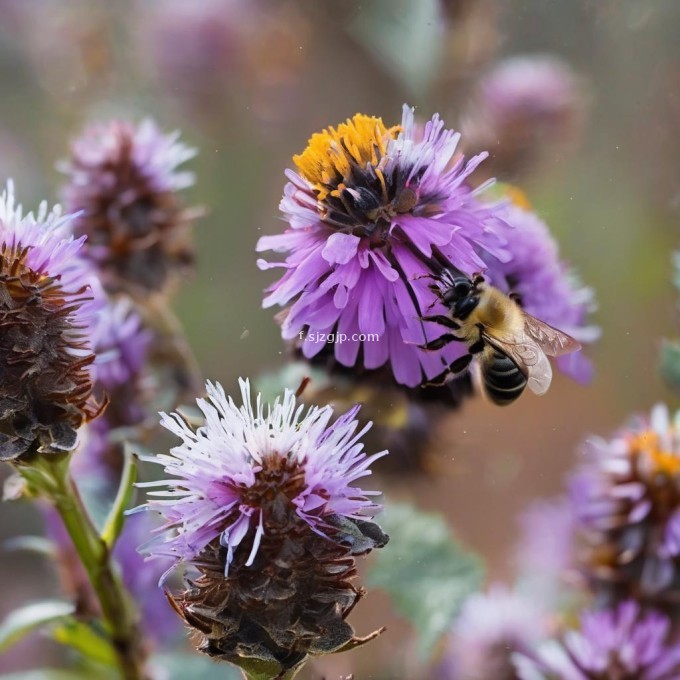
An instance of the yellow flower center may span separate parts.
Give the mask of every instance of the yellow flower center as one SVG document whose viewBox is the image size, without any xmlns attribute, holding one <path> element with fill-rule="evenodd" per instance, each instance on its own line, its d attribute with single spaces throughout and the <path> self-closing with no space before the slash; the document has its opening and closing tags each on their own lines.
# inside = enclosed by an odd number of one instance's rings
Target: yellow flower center
<svg viewBox="0 0 680 680">
<path fill-rule="evenodd" d="M 671 477 L 680 474 L 680 455 L 664 450 L 661 444 L 659 435 L 653 431 L 646 431 L 631 438 L 631 450 L 633 455 L 644 455 L 653 470 L 654 473 L 661 474 Z"/>
<path fill-rule="evenodd" d="M 373 117 L 362 114 L 358 114 L 335 128 L 331 127 L 313 135 L 302 154 L 294 156 L 293 160 L 303 178 L 309 181 L 318 193 L 318 200 L 324 200 L 329 194 L 337 196 L 343 187 L 338 186 L 349 177 L 353 165 L 364 169 L 368 163 L 376 168 L 384 156 L 388 140 L 396 138 L 401 126 L 386 128 L 381 118 Z M 377 174 L 382 175 L 379 169 Z"/>
</svg>

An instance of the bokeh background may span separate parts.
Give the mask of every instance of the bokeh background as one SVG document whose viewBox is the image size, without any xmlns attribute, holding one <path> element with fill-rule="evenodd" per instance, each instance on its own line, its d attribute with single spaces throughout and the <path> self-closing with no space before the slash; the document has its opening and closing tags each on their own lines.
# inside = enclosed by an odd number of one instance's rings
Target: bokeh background
<svg viewBox="0 0 680 680">
<path fill-rule="evenodd" d="M 205 375 L 232 389 L 238 376 L 255 376 L 282 366 L 287 360 L 270 310 L 261 310 L 262 290 L 273 277 L 256 269 L 254 245 L 260 235 L 282 230 L 278 203 L 292 155 L 301 151 L 311 133 L 359 112 L 380 116 L 390 125 L 399 121 L 402 102 L 412 104 L 424 119 L 437 112 L 456 129 L 478 81 L 499 60 L 512 55 L 550 53 L 562 58 L 579 76 L 585 116 L 581 133 L 568 144 L 549 149 L 536 172 L 505 178 L 521 185 L 560 243 L 562 254 L 596 292 L 599 308 L 594 317 L 604 334 L 590 353 L 596 367 L 593 383 L 584 387 L 558 375 L 545 399 L 528 395 L 506 410 L 474 400 L 436 426 L 430 474 L 392 475 L 380 483 L 391 498 L 411 500 L 423 509 L 441 513 L 462 541 L 486 559 L 490 581 L 512 575 L 518 514 L 533 499 L 558 494 L 578 455 L 579 442 L 591 432 L 605 434 L 658 401 L 678 402 L 658 375 L 660 339 L 680 335 L 677 295 L 672 286 L 671 253 L 677 247 L 680 210 L 680 6 L 675 0 L 521 0 L 511 3 L 489 0 L 268 0 L 100 0 L 1 0 L 0 13 L 0 179 L 14 177 L 21 202 L 34 208 L 40 200 L 57 201 L 62 180 L 54 165 L 87 122 L 114 117 L 155 118 L 163 129 L 177 129 L 200 154 L 191 164 L 198 180 L 188 197 L 208 210 L 195 231 L 199 267 L 178 291 L 174 306 Z M 414 659 L 409 626 L 391 610 L 389 600 L 376 590 L 352 614 L 359 634 L 387 624 L 388 632 L 366 649 L 316 664 L 304 677 L 423 678 Z M 0 550 L 0 617 L 22 602 L 58 592 L 51 564 L 34 556 Z M 28 502 L 0 505 L 0 540 L 41 530 L 40 516 Z M 0 661 L 2 671 L 35 668 L 39 657 L 57 662 L 61 651 L 35 636 Z"/>
</svg>

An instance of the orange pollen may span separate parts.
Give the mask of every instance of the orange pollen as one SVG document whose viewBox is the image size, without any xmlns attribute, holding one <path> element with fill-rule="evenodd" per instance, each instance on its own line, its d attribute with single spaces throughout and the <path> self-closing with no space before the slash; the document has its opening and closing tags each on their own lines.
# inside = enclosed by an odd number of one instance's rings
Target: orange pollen
<svg viewBox="0 0 680 680">
<path fill-rule="evenodd" d="M 368 116 L 363 114 L 358 114 L 335 128 L 329 127 L 321 132 L 312 135 L 305 150 L 299 155 L 294 156 L 293 160 L 303 178 L 310 182 L 318 193 L 318 199 L 323 200 L 336 189 L 339 182 L 348 178 L 353 166 L 364 168 L 368 163 L 376 168 L 385 155 L 387 144 L 390 139 L 395 139 L 401 128 L 397 126 L 386 128 L 381 118 Z"/>
<path fill-rule="evenodd" d="M 655 473 L 666 475 L 670 477 L 680 474 L 680 455 L 673 452 L 666 451 L 662 448 L 659 436 L 656 432 L 650 431 L 643 432 L 630 438 L 631 453 L 635 456 L 645 456 L 646 460 L 650 463 Z"/>
</svg>

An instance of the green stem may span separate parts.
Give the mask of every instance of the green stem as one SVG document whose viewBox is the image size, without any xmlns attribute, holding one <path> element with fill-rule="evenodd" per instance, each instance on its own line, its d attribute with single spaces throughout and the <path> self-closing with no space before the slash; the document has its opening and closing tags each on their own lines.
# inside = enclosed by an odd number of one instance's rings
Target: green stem
<svg viewBox="0 0 680 680">
<path fill-rule="evenodd" d="M 140 635 L 135 617 L 129 603 L 130 597 L 118 575 L 112 567 L 109 550 L 96 529 L 68 472 L 68 457 L 60 461 L 35 459 L 30 467 L 24 467 L 21 471 L 31 486 L 52 503 L 59 514 L 71 539 L 101 606 L 103 618 L 109 630 L 112 644 L 117 656 L 119 669 L 124 680 L 148 680 L 143 670 L 144 660 Z"/>
</svg>

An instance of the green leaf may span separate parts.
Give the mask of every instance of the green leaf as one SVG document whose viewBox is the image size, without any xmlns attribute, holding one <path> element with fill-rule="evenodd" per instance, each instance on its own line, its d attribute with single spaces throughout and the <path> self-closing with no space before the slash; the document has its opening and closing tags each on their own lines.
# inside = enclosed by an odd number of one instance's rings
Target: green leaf
<svg viewBox="0 0 680 680">
<path fill-rule="evenodd" d="M 108 666 L 113 667 L 117 666 L 117 655 L 109 640 L 98 633 L 87 623 L 69 617 L 52 628 L 51 634 L 54 640 L 76 650 L 91 661 Z"/>
<path fill-rule="evenodd" d="M 175 653 L 162 652 L 154 656 L 151 660 L 151 666 L 162 669 L 166 674 L 167 680 L 185 680 L 189 678 L 193 680 L 243 680 L 243 674 L 230 664 L 215 661 L 204 655 L 184 653 L 179 652 Z"/>
<path fill-rule="evenodd" d="M 662 376 L 673 389 L 680 390 L 680 344 L 676 342 L 664 340 L 661 348 L 660 369 Z"/>
<path fill-rule="evenodd" d="M 134 485 L 137 475 L 137 468 L 136 463 L 128 444 L 126 444 L 124 452 L 124 465 L 120 483 L 117 494 L 106 520 L 103 528 L 101 534 L 102 539 L 111 551 L 123 528 L 125 520 L 125 511 L 130 503 L 134 492 Z"/>
<path fill-rule="evenodd" d="M 11 612 L 0 625 L 0 654 L 6 650 L 32 631 L 52 622 L 65 618 L 73 613 L 74 607 L 71 603 L 53 600 L 47 600 L 26 605 Z"/>
<path fill-rule="evenodd" d="M 439 0 L 373 0 L 364 3 L 349 27 L 349 31 L 375 59 L 413 94 L 419 97 L 425 96 L 438 73 L 443 48 L 444 27 Z"/>
<path fill-rule="evenodd" d="M 424 658 L 429 656 L 435 643 L 448 628 L 467 596 L 479 589 L 484 577 L 483 564 L 479 557 L 466 551 L 455 541 L 443 519 L 438 515 L 420 512 L 411 506 L 403 504 L 389 504 L 380 518 L 381 523 L 390 536 L 390 542 L 386 549 L 378 552 L 376 562 L 368 577 L 368 584 L 388 591 L 396 609 L 411 622 L 419 637 L 419 649 Z"/>
</svg>

